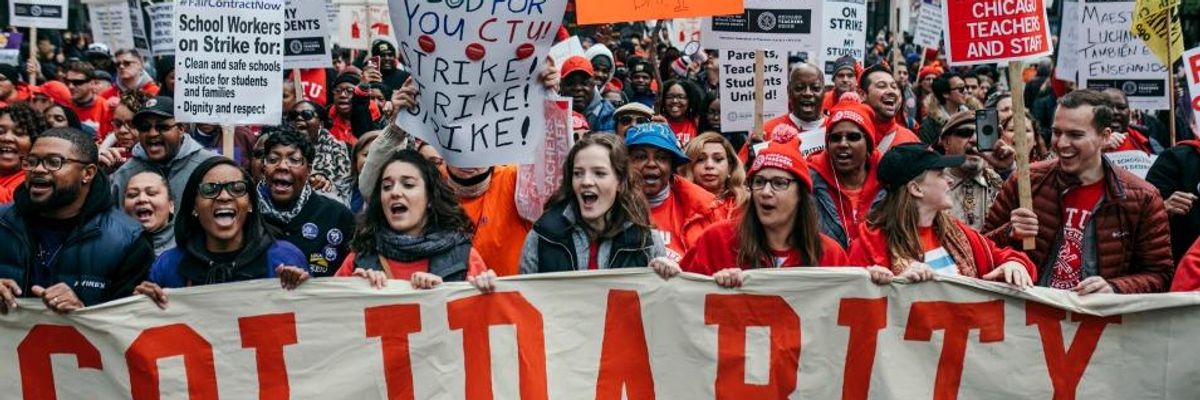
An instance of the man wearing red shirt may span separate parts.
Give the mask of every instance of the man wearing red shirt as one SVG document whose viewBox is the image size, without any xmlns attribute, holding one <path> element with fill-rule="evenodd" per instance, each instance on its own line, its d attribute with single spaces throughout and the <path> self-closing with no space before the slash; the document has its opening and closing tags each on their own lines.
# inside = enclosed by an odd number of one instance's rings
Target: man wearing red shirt
<svg viewBox="0 0 1200 400">
<path fill-rule="evenodd" d="M 865 102 L 874 112 L 875 137 L 873 142 L 880 153 L 886 153 L 890 148 L 900 144 L 920 142 L 920 138 L 909 129 L 897 123 L 896 118 L 897 113 L 903 105 L 900 87 L 896 81 L 892 72 L 880 63 L 866 69 L 862 75 L 859 87 Z"/>
<path fill-rule="evenodd" d="M 89 126 L 97 131 L 96 141 L 102 141 L 111 129 L 110 118 L 110 111 L 106 101 L 96 96 L 92 79 L 94 68 L 90 63 L 83 61 L 75 61 L 67 64 L 66 69 L 66 82 L 71 94 L 71 102 L 70 107 L 77 115 L 81 124 Z"/>
<path fill-rule="evenodd" d="M 137 89 L 152 97 L 157 96 L 160 88 L 144 69 L 144 60 L 135 50 L 129 49 L 117 50 L 115 57 L 115 64 L 117 68 L 117 77 L 116 84 L 99 94 L 100 97 L 105 99 L 117 96 L 122 92 Z"/>
</svg>

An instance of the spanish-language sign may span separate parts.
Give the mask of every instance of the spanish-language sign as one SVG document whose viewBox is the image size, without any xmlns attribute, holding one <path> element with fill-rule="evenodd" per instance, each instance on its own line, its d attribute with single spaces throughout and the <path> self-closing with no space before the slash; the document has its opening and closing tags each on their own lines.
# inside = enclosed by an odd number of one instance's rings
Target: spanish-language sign
<svg viewBox="0 0 1200 400">
<path fill-rule="evenodd" d="M 721 49 L 719 59 L 719 92 L 721 107 L 721 120 L 722 130 L 728 132 L 750 131 L 754 124 L 755 84 L 755 51 L 751 50 Z M 787 113 L 787 59 L 785 51 L 764 50 L 764 88 L 763 117 L 764 121 Z"/>
<path fill-rule="evenodd" d="M 1098 90 L 1117 88 L 1125 92 L 1130 108 L 1146 110 L 1164 110 L 1169 108 L 1169 98 L 1167 90 L 1168 70 L 1143 40 L 1131 33 L 1130 26 L 1135 4 L 1135 0 L 1084 1 L 1080 15 L 1079 28 L 1085 43 L 1079 50 L 1079 65 L 1080 87 Z"/>
<path fill-rule="evenodd" d="M 920 0 L 917 12 L 916 24 L 913 37 L 913 42 L 922 49 L 931 48 L 939 48 L 943 35 L 943 0 Z"/>
<path fill-rule="evenodd" d="M 533 163 L 520 165 L 517 180 L 517 188 L 515 198 L 518 214 L 527 221 L 537 221 L 543 213 L 545 204 L 559 188 L 562 182 L 563 173 L 562 169 L 566 162 L 567 157 L 574 143 L 574 133 L 572 129 L 572 99 L 549 96 L 544 103 L 546 130 L 545 138 L 536 150 L 537 157 Z"/>
<path fill-rule="evenodd" d="M 134 48 L 131 20 L 132 15 L 126 0 L 117 0 L 102 2 L 91 2 L 85 3 L 88 12 L 93 40 L 97 42 L 106 44 L 112 49 Z"/>
<path fill-rule="evenodd" d="M 1189 89 L 1188 93 L 1190 94 L 1189 104 L 1195 116 L 1194 121 L 1200 122 L 1200 46 L 1186 51 L 1183 55 L 1183 64 Z"/>
<path fill-rule="evenodd" d="M 303 68 L 325 68 L 331 66 L 331 47 L 329 43 L 328 24 L 325 6 L 324 2 L 309 0 L 288 0 L 285 12 L 284 49 L 284 58 L 283 67 L 288 69 Z"/>
<path fill-rule="evenodd" d="M 21 65 L 19 54 L 21 46 L 23 42 L 23 34 L 16 32 L 0 32 L 0 64 L 9 65 Z"/>
<path fill-rule="evenodd" d="M 948 62 L 953 65 L 967 65 L 1015 61 L 1050 55 L 1053 51 L 1048 20 L 1044 0 L 948 0 L 944 3 L 946 15 L 954 18 L 943 18 L 943 27 L 946 38 Z"/>
<path fill-rule="evenodd" d="M 9 24 L 13 26 L 52 29 L 67 29 L 68 19 L 68 0 L 9 0 Z"/>
<path fill-rule="evenodd" d="M 608 23 L 709 16 L 734 14 L 743 12 L 743 0 L 576 0 L 576 16 L 578 24 L 583 25 Z"/>
<path fill-rule="evenodd" d="M 1140 178 L 1144 179 L 1157 157 L 1138 150 L 1126 150 L 1128 151 L 1110 152 L 1103 154 L 1114 165 L 1123 168 L 1132 173 Z"/>
<path fill-rule="evenodd" d="M 856 59 L 860 64 L 865 62 L 866 36 L 866 5 L 865 0 L 828 0 L 823 3 L 823 30 L 822 34 L 823 50 L 819 58 L 821 65 L 824 70 L 825 83 L 832 85 L 836 60 L 844 56 L 850 56 Z"/>
<path fill-rule="evenodd" d="M 337 44 L 343 48 L 360 49 L 368 49 L 373 41 L 381 39 L 396 44 L 395 33 L 390 14 L 388 4 L 382 0 L 372 0 L 368 3 L 361 0 L 337 0 L 338 8 L 337 16 L 338 20 L 337 37 Z M 454 29 L 454 26 L 444 26 L 445 29 Z M 428 0 L 407 0 L 415 2 Z M 459 3 L 463 3 L 463 0 L 455 0 Z"/>
<path fill-rule="evenodd" d="M 144 22 L 144 16 L 140 0 L 126 0 L 126 5 L 131 17 L 129 21 L 132 34 L 133 48 L 143 57 L 148 57 L 152 56 L 151 45 L 146 33 Z"/>
<path fill-rule="evenodd" d="M 176 86 L 174 103 L 176 119 L 181 122 L 228 124 L 278 124 L 281 117 L 281 101 L 276 94 L 281 93 L 284 19 L 285 0 L 255 0 L 251 2 L 213 2 L 205 0 L 181 0 L 175 5 L 176 25 L 174 31 L 176 51 Z"/>
<path fill-rule="evenodd" d="M 396 122 L 399 127 L 425 141 L 434 144 L 447 163 L 459 167 L 484 167 L 502 164 L 532 162 L 545 134 L 544 102 L 546 90 L 537 75 L 561 23 L 567 2 L 428 2 L 424 0 L 392 0 L 392 24 L 402 28 L 396 32 L 400 51 L 419 89 L 419 106 L 401 114 Z"/>
<path fill-rule="evenodd" d="M 174 16 L 174 3 L 170 2 L 152 3 L 147 5 L 146 9 L 150 17 L 150 23 L 151 43 L 152 53 L 156 56 L 170 55 L 174 54 L 173 24 Z"/>
<path fill-rule="evenodd" d="M 612 270 L 500 278 L 496 293 L 482 294 L 464 282 L 446 283 L 433 290 L 413 290 L 407 281 L 393 281 L 378 291 L 359 278 L 325 278 L 308 281 L 294 291 L 281 290 L 277 279 L 169 290 L 169 304 L 162 310 L 142 295 L 62 315 L 47 310 L 40 299 L 18 299 L 18 308 L 0 317 L 0 391 L 20 399 L 115 399 L 521 399 L 1071 399 L 1200 399 L 1195 377 L 1200 368 L 1200 296 L 1194 293 L 1077 296 L 1067 291 L 1042 288 L 1023 290 L 954 275 L 916 284 L 873 285 L 862 268 L 791 268 L 750 271 L 742 289 L 721 289 L 709 278 L 685 273 L 666 282 L 646 269 Z"/>
<path fill-rule="evenodd" d="M 816 54 L 821 45 L 821 28 L 818 24 L 821 19 L 822 2 L 815 0 L 797 0 L 789 1 L 767 0 L 745 0 L 745 12 L 734 15 L 716 16 L 704 20 L 701 42 L 703 48 L 714 49 L 738 49 L 743 50 L 772 49 L 780 51 Z"/>
</svg>

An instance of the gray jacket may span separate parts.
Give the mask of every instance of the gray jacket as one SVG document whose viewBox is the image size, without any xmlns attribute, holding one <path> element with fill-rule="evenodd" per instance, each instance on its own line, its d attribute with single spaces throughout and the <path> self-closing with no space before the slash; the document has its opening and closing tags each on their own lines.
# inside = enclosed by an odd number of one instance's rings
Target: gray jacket
<svg viewBox="0 0 1200 400">
<path fill-rule="evenodd" d="M 204 161 L 212 157 L 220 156 L 206 149 L 188 135 L 184 134 L 182 143 L 174 159 L 164 165 L 152 161 L 147 158 L 145 151 L 140 143 L 134 146 L 132 158 L 110 175 L 115 199 L 123 199 L 126 186 L 131 178 L 138 173 L 148 170 L 157 170 L 167 178 L 170 188 L 174 204 L 182 204 L 181 200 L 187 181 L 195 169 Z"/>
<path fill-rule="evenodd" d="M 823 179 L 821 174 L 810 168 L 810 174 L 813 180 L 813 194 L 820 225 L 820 232 L 837 241 L 846 249 L 850 249 L 849 242 L 848 229 L 858 229 L 854 227 L 844 227 L 838 213 L 838 209 L 831 193 L 832 189 L 828 182 Z M 886 196 L 886 190 L 881 189 L 871 204 L 872 209 L 878 206 Z"/>
<path fill-rule="evenodd" d="M 570 233 L 575 247 L 576 261 L 575 265 L 582 269 L 587 269 L 588 263 L 590 239 L 582 224 L 578 223 L 578 219 L 572 207 L 566 207 L 562 213 L 563 217 L 572 223 Z M 522 249 L 519 267 L 519 274 L 533 274 L 539 271 L 538 249 L 539 237 L 536 231 L 531 229 L 527 235 Z M 599 243 L 599 248 L 597 254 L 597 265 L 604 270 L 609 263 L 608 257 L 611 253 L 611 240 L 606 240 Z M 651 258 L 666 257 L 667 253 L 660 235 L 651 234 L 652 241 Z"/>
</svg>

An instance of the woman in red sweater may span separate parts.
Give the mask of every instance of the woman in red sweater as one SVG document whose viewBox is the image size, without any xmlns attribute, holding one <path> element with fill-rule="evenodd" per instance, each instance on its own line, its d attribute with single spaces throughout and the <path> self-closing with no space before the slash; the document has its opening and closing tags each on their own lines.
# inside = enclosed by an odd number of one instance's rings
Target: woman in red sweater
<svg viewBox="0 0 1200 400">
<path fill-rule="evenodd" d="M 893 148 L 884 155 L 877 170 L 878 179 L 885 185 L 887 193 L 882 203 L 869 214 L 866 222 L 858 225 L 860 239 L 851 244 L 850 264 L 868 267 L 873 281 L 882 284 L 890 283 L 894 276 L 913 281 L 931 280 L 935 274 L 958 275 L 1004 282 L 1020 287 L 1030 287 L 1037 272 L 1035 266 L 1023 252 L 998 246 L 964 223 L 946 213 L 952 206 L 948 181 L 943 174 L 944 168 L 962 165 L 963 156 L 943 157 L 919 144 L 904 144 Z"/>
<path fill-rule="evenodd" d="M 814 202 L 811 192 L 812 181 L 807 164 L 799 152 L 797 140 L 785 142 L 774 141 L 758 153 L 749 171 L 751 194 L 747 207 L 739 219 L 723 221 L 706 230 L 684 256 L 681 264 L 685 271 L 712 275 L 719 285 L 726 287 L 739 287 L 744 279 L 743 270 L 748 269 L 811 266 L 849 266 L 845 252 L 836 241 L 820 233 Z"/>
</svg>

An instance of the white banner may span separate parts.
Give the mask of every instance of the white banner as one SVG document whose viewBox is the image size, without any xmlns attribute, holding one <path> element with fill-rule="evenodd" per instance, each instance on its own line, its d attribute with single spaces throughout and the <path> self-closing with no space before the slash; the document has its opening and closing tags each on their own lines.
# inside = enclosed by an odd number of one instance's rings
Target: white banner
<svg viewBox="0 0 1200 400">
<path fill-rule="evenodd" d="M 866 45 L 866 5 L 864 0 L 828 0 L 823 3 L 823 21 L 822 37 L 823 49 L 820 59 L 821 65 L 824 70 L 825 84 L 833 85 L 835 63 L 838 58 L 849 55 L 855 58 L 860 64 L 864 62 Z"/>
<path fill-rule="evenodd" d="M 180 122 L 248 125 L 253 124 L 278 124 L 281 119 L 281 103 L 283 23 L 285 0 L 255 0 L 255 2 L 225 2 L 181 1 L 175 7 L 176 23 L 174 34 L 176 58 L 175 118 Z"/>
<path fill-rule="evenodd" d="M 86 2 L 91 28 L 92 37 L 95 42 L 106 44 L 111 49 L 134 48 L 133 34 L 131 19 L 132 14 L 126 0 L 118 0 L 106 2 Z"/>
<path fill-rule="evenodd" d="M 287 69 L 308 68 L 326 68 L 332 66 L 330 39 L 327 29 L 328 25 L 326 10 L 324 2 L 309 0 L 287 0 L 287 6 L 285 10 L 284 51 L 283 67 Z"/>
<path fill-rule="evenodd" d="M 914 43 L 922 49 L 929 48 L 937 48 L 941 45 L 943 21 L 944 14 L 942 4 L 942 0 L 921 0 L 918 11 L 917 22 L 913 39 Z"/>
<path fill-rule="evenodd" d="M 399 127 L 436 147 L 448 164 L 462 168 L 531 163 L 536 156 L 536 149 L 545 136 L 544 102 L 547 92 L 536 76 L 561 23 L 566 2 L 532 3 L 482 3 L 460 2 L 423 3 L 394 0 L 391 24 L 402 28 L 396 32 L 400 51 L 420 91 L 419 107 L 401 113 L 395 122 Z"/>
<path fill-rule="evenodd" d="M 343 48 L 358 49 L 368 49 L 374 40 L 382 39 L 396 44 L 396 35 L 387 3 L 381 0 L 371 0 L 368 8 L 367 2 L 359 0 L 337 0 L 337 44 Z M 442 26 L 443 23 L 449 24 L 457 22 L 451 20 L 445 20 L 429 26 L 454 30 L 455 26 Z"/>
<path fill-rule="evenodd" d="M 1078 68 L 1082 87 L 1098 90 L 1117 87 L 1125 92 L 1130 108 L 1144 110 L 1164 110 L 1170 108 L 1167 87 L 1167 69 L 1142 40 L 1130 32 L 1130 27 L 1135 0 L 1094 0 L 1084 2 L 1080 15 L 1080 34 L 1085 40 L 1086 45 L 1079 49 L 1079 59 Z"/>
<path fill-rule="evenodd" d="M 363 279 L 316 279 L 289 293 L 272 280 L 169 290 L 170 305 L 163 311 L 143 297 L 131 297 L 63 316 L 46 310 L 38 300 L 20 299 L 18 309 L 0 317 L 0 357 L 8 366 L 0 377 L 0 390 L 14 397 L 89 399 L 247 399 L 622 399 L 760 399 L 954 399 L 1144 398 L 1189 399 L 1200 397 L 1200 348 L 1193 343 L 1200 329 L 1200 295 L 1189 293 L 1154 295 L 1094 295 L 1082 298 L 1065 291 L 1040 288 L 1024 291 L 962 277 L 940 277 L 931 282 L 878 286 L 869 282 L 863 269 L 753 270 L 741 290 L 719 289 L 710 279 L 688 274 L 666 282 L 646 270 L 542 275 L 500 279 L 497 293 L 482 295 L 464 283 L 445 284 L 435 290 L 415 291 L 404 281 L 393 281 L 383 290 L 370 290 Z"/>
<path fill-rule="evenodd" d="M 754 123 L 755 70 L 755 50 L 721 49 L 719 58 L 720 68 L 719 94 L 720 94 L 722 130 L 728 132 L 751 131 Z M 787 86 L 788 75 L 786 53 L 767 49 L 764 53 L 764 92 L 763 115 L 764 124 L 769 119 L 788 113 Z"/>
<path fill-rule="evenodd" d="M 1192 49 L 1185 51 L 1182 57 L 1184 69 L 1188 85 L 1190 98 L 1188 103 L 1195 116 L 1192 122 L 1200 123 L 1200 46 Z"/>
<path fill-rule="evenodd" d="M 702 47 L 708 49 L 739 49 L 744 50 L 771 49 L 783 52 L 817 54 L 822 44 L 821 38 L 822 30 L 820 24 L 821 18 L 822 2 L 815 0 L 746 0 L 744 14 L 705 18 L 701 35 Z"/>
<path fill-rule="evenodd" d="M 67 29 L 68 21 L 68 0 L 10 0 L 8 5 L 9 9 L 9 25 L 23 27 L 33 27 L 49 29 Z"/>
<path fill-rule="evenodd" d="M 1140 178 L 1144 179 L 1157 157 L 1156 155 L 1151 155 L 1139 150 L 1125 150 L 1127 151 L 1109 152 L 1104 154 L 1113 165 L 1123 168 L 1132 173 Z"/>
<path fill-rule="evenodd" d="M 150 17 L 151 35 L 151 43 L 152 51 L 155 56 L 171 55 L 174 54 L 174 40 L 173 36 L 174 22 L 174 3 L 170 2 L 163 3 L 152 3 L 147 5 L 147 11 Z"/>
</svg>

